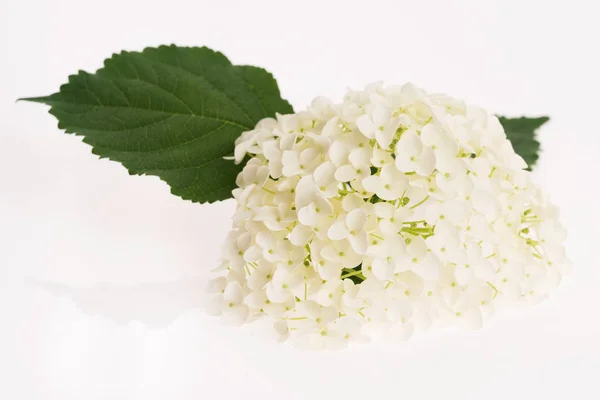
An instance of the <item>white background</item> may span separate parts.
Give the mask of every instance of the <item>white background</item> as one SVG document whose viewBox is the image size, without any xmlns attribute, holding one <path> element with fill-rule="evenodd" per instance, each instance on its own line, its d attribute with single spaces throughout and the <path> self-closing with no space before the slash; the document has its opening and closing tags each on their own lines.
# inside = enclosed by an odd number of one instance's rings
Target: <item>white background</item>
<svg viewBox="0 0 600 400">
<path fill-rule="evenodd" d="M 0 0 L 0 325 L 0 399 L 67 400 L 276 398 L 281 399 L 363 398 L 458 399 L 599 399 L 600 353 L 600 267 L 598 263 L 600 132 L 597 121 L 600 89 L 598 47 L 600 31 L 595 0 L 400 1 L 250 1 Z M 395 85 L 410 81 L 433 92 L 445 92 L 504 115 L 549 115 L 553 118 L 540 132 L 544 150 L 535 176 L 562 210 L 562 221 L 569 229 L 567 249 L 576 271 L 550 300 L 537 307 L 498 317 L 482 330 L 472 333 L 430 334 L 393 347 L 375 343 L 340 352 L 308 352 L 273 343 L 254 327 L 227 328 L 198 309 L 198 294 L 208 270 L 217 265 L 219 246 L 229 227 L 234 204 L 196 205 L 171 196 L 167 186 L 154 177 L 130 177 L 119 164 L 96 158 L 78 138 L 62 134 L 45 106 L 14 101 L 19 97 L 50 94 L 76 70 L 95 71 L 111 53 L 167 43 L 209 46 L 223 51 L 233 62 L 265 66 L 277 76 L 282 93 L 299 111 L 317 94 L 340 100 L 347 87 L 357 88 L 376 79 Z"/>
</svg>

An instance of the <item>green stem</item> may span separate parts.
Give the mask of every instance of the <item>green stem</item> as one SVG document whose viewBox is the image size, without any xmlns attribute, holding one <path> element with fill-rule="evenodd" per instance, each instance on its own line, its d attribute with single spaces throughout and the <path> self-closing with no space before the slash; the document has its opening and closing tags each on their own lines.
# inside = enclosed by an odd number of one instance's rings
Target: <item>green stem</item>
<svg viewBox="0 0 600 400">
<path fill-rule="evenodd" d="M 400 232 L 404 232 L 412 234 L 417 236 L 423 234 L 431 234 L 433 233 L 433 229 L 429 228 L 415 228 L 403 227 Z"/>
<path fill-rule="evenodd" d="M 304 300 L 307 300 L 307 284 L 306 279 L 305 277 L 304 288 Z"/>
<path fill-rule="evenodd" d="M 396 205 L 395 203 L 396 208 L 399 208 L 399 206 L 404 206 L 403 204 L 403 200 L 405 195 L 407 191 L 407 189 L 405 189 L 402 194 L 400 198 L 396 201 Z"/>
<path fill-rule="evenodd" d="M 352 270 L 352 271 L 342 275 L 340 279 L 344 279 L 352 276 L 356 276 L 364 280 L 367 278 L 362 274 L 362 270 Z"/>
<path fill-rule="evenodd" d="M 491 286 L 494 291 L 493 299 L 495 299 L 497 295 L 499 292 L 499 291 L 491 282 L 487 281 L 485 282 L 490 286 Z"/>
<path fill-rule="evenodd" d="M 428 194 L 425 198 L 418 203 L 410 207 L 412 209 L 416 208 L 417 207 L 422 204 L 428 200 L 430 196 Z"/>
</svg>

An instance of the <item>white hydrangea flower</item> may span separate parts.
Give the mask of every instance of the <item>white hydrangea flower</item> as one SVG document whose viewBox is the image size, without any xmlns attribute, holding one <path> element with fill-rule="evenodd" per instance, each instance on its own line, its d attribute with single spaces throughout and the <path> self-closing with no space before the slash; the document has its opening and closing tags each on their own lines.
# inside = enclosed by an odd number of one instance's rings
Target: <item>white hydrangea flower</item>
<svg viewBox="0 0 600 400">
<path fill-rule="evenodd" d="M 212 314 L 221 314 L 238 324 L 261 317 L 270 318 L 280 339 L 313 348 L 337 348 L 368 339 L 367 333 L 379 330 L 392 340 L 405 340 L 430 326 L 476 328 L 506 301 L 534 304 L 544 299 L 570 269 L 563 244 L 567 234 L 558 221 L 558 211 L 529 177 L 524 160 L 515 153 L 496 116 L 447 96 L 430 95 L 412 85 L 388 88 L 377 82 L 360 91 L 350 91 L 340 105 L 317 97 L 307 111 L 262 120 L 253 131 L 246 132 L 236 141 L 235 162 L 249 159 L 237 180 L 238 187 L 233 193 L 238 205 L 231 234 L 226 239 L 219 276 L 210 283 Z"/>
</svg>

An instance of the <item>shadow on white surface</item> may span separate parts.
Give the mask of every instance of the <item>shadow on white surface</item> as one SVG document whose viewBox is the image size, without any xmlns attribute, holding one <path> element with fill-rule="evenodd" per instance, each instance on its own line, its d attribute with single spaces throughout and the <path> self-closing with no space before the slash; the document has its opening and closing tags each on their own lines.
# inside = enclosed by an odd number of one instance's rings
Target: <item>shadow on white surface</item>
<svg viewBox="0 0 600 400">
<path fill-rule="evenodd" d="M 76 306 L 89 316 L 101 316 L 120 325 L 125 325 L 133 321 L 137 321 L 150 328 L 159 329 L 168 327 L 183 314 L 189 310 L 202 308 L 205 281 L 199 278 L 185 278 L 180 280 L 168 282 L 150 282 L 135 284 L 117 284 L 103 283 L 88 287 L 76 287 L 52 281 L 29 278 L 26 280 L 31 284 L 39 287 L 57 296 L 64 296 L 70 298 Z"/>
</svg>

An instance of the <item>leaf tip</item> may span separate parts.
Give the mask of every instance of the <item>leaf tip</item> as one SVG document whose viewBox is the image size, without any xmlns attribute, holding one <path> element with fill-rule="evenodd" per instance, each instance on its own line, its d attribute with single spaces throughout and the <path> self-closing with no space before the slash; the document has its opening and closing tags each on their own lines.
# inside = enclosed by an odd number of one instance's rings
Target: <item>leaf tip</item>
<svg viewBox="0 0 600 400">
<path fill-rule="evenodd" d="M 15 100 L 15 103 L 17 103 L 21 101 L 32 102 L 38 103 L 47 104 L 48 98 L 48 96 L 41 96 L 39 97 L 22 97 Z"/>
</svg>

